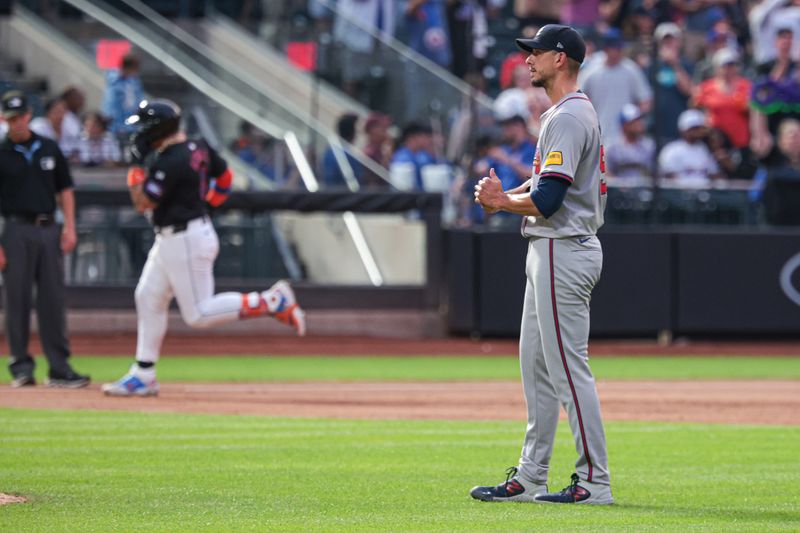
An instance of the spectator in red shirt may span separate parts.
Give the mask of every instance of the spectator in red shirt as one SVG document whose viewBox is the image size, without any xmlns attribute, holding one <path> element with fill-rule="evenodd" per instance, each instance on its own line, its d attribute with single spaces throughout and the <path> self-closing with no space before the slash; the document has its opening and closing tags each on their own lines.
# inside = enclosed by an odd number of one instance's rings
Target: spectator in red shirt
<svg viewBox="0 0 800 533">
<path fill-rule="evenodd" d="M 392 122 L 391 118 L 387 115 L 381 113 L 373 112 L 367 118 L 364 125 L 364 132 L 366 136 L 366 142 L 363 148 L 364 153 L 370 158 L 384 168 L 388 168 L 392 153 L 392 138 L 389 132 Z M 363 177 L 364 185 L 368 187 L 386 187 L 387 183 L 381 178 L 365 167 Z"/>
<path fill-rule="evenodd" d="M 749 104 L 751 88 L 751 81 L 740 74 L 739 57 L 737 52 L 728 48 L 723 48 L 715 53 L 712 60 L 715 71 L 715 75 L 698 86 L 693 97 L 695 106 L 706 109 L 712 127 L 718 128 L 726 134 L 736 148 L 744 148 L 748 146 L 750 141 L 749 118 Z"/>
<path fill-rule="evenodd" d="M 528 54 L 518 51 L 513 51 L 504 59 L 500 67 L 499 84 L 501 89 L 507 89 L 514 86 L 515 70 L 519 67 L 523 67 L 527 68 L 527 64 L 525 62 Z"/>
</svg>

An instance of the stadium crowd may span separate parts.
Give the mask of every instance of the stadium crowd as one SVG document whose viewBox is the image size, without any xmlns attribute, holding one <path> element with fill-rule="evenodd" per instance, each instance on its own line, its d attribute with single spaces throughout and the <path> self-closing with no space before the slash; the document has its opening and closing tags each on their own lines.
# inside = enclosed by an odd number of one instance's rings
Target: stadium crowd
<svg viewBox="0 0 800 533">
<path fill-rule="evenodd" d="M 62 152 L 71 164 L 89 167 L 103 166 L 110 167 L 124 165 L 126 160 L 124 152 L 130 135 L 133 131 L 131 126 L 125 124 L 125 120 L 137 111 L 139 102 L 144 98 L 144 90 L 138 76 L 139 60 L 134 54 L 128 54 L 121 59 L 120 68 L 107 72 L 107 85 L 102 104 L 102 110 L 85 110 L 85 96 L 80 87 L 67 86 L 56 96 L 45 101 L 40 115 L 30 121 L 31 131 L 57 142 Z M 4 117 L 0 117 L 0 138 L 5 138 L 8 127 Z"/>
<path fill-rule="evenodd" d="M 388 171 L 391 184 L 402 189 L 446 190 L 459 206 L 459 220 L 465 224 L 484 222 L 468 201 L 473 182 L 493 166 L 507 188 L 526 180 L 536 147 L 540 114 L 550 106 L 543 90 L 531 87 L 524 53 L 513 48 L 513 36 L 532 36 L 544 23 L 568 23 L 581 31 L 589 47 L 578 81 L 599 112 L 611 186 L 636 187 L 657 180 L 662 186 L 677 188 L 719 188 L 747 182 L 760 191 L 772 179 L 800 179 L 798 136 L 800 128 L 800 1 L 790 0 L 291 0 L 259 3 L 263 18 L 305 16 L 311 29 L 329 32 L 333 46 L 341 50 L 340 88 L 366 104 L 375 100 L 368 92 L 382 89 L 367 79 L 379 73 L 383 51 L 375 36 L 396 37 L 416 52 L 495 99 L 488 117 L 468 104 L 437 122 L 427 113 L 410 120 L 376 111 L 362 117 L 348 112 L 337 123 L 338 135 Z M 85 110 L 81 88 L 68 87 L 44 106 L 44 113 L 31 123 L 35 132 L 56 139 L 72 164 L 117 165 L 125 158 L 119 142 L 129 134 L 123 121 L 144 94 L 135 56 L 123 59 L 120 70 L 110 74 L 103 110 Z M 281 145 L 245 123 L 231 147 L 242 159 L 285 187 L 301 186 L 289 158 L 280 155 Z M 323 186 L 353 188 L 352 178 L 362 187 L 389 187 L 388 183 L 351 156 L 346 157 L 354 172 L 343 173 L 333 148 L 315 160 Z M 422 89 L 411 99 L 426 100 Z"/>
<path fill-rule="evenodd" d="M 475 77 L 482 79 L 477 85 L 494 96 L 494 121 L 477 120 L 461 150 L 447 149 L 426 121 L 402 125 L 389 165 L 392 181 L 425 189 L 425 167 L 447 165 L 463 169 L 462 179 L 455 179 L 456 196 L 470 194 L 472 182 L 494 166 L 507 188 L 516 185 L 527 178 L 536 145 L 540 114 L 549 106 L 542 89 L 531 88 L 524 53 L 511 49 L 499 59 L 489 52 L 514 43 L 506 34 L 532 36 L 544 23 L 568 23 L 581 31 L 589 47 L 578 83 L 599 110 L 611 185 L 629 187 L 651 183 L 654 178 L 665 188 L 718 188 L 751 186 L 756 192 L 773 178 L 800 180 L 796 139 L 800 116 L 800 2 L 793 0 L 567 0 L 548 2 L 533 0 L 413 0 L 395 3 L 382 0 L 310 0 L 309 11 L 313 16 L 332 16 L 333 38 L 348 49 L 358 49 L 365 64 L 374 59 L 375 43 L 361 28 L 369 20 L 377 31 L 394 35 L 414 50 L 472 84 Z M 480 213 L 462 201 L 463 223 L 481 222 Z M 323 172 L 331 186 L 342 182 L 335 172 Z M 353 73 L 346 81 L 346 89 L 356 96 Z M 413 180 L 407 179 L 408 165 L 413 164 Z M 360 13 L 357 25 L 350 17 Z M 364 126 L 376 121 L 365 117 Z M 335 16 L 329 6 L 338 5 Z M 449 117 L 451 127 L 458 117 Z"/>
</svg>

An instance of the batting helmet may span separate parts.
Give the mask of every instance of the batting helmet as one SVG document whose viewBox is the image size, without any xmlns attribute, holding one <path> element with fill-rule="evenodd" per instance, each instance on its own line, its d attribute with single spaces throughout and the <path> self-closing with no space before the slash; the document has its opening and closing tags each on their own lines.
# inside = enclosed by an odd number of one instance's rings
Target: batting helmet
<svg viewBox="0 0 800 533">
<path fill-rule="evenodd" d="M 124 122 L 129 125 L 139 125 L 138 129 L 132 138 L 131 151 L 134 161 L 142 161 L 152 149 L 154 143 L 175 133 L 179 130 L 181 117 L 181 109 L 173 102 L 166 99 L 154 99 L 140 101 L 138 113 L 131 116 Z"/>
</svg>

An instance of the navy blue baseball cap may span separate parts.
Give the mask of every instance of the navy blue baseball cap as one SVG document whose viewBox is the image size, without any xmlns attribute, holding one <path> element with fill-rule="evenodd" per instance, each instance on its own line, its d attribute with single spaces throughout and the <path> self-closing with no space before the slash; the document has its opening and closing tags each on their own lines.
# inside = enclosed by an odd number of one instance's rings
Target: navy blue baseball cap
<svg viewBox="0 0 800 533">
<path fill-rule="evenodd" d="M 535 49 L 548 50 L 566 53 L 568 57 L 582 64 L 585 57 L 586 47 L 583 39 L 577 31 L 569 26 L 557 24 L 549 24 L 542 27 L 532 39 L 516 39 L 516 43 L 519 48 L 527 52 L 530 52 Z"/>
<path fill-rule="evenodd" d="M 615 28 L 609 28 L 603 35 L 603 46 L 606 48 L 623 48 L 625 44 L 625 40 L 623 34 L 619 29 Z"/>
</svg>

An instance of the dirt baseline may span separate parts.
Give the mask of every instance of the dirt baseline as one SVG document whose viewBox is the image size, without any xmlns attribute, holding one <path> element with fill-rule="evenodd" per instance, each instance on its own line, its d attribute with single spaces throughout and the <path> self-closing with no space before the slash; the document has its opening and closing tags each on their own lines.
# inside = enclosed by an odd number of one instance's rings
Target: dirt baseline
<svg viewBox="0 0 800 533">
<path fill-rule="evenodd" d="M 89 409 L 150 412 L 205 413 L 300 417 L 324 417 L 376 419 L 505 420 L 525 420 L 525 405 L 520 384 L 516 381 L 501 382 L 357 382 L 349 383 L 327 382 L 218 384 L 164 384 L 158 398 L 109 398 L 102 395 L 97 384 L 82 390 L 49 389 L 42 387 L 13 389 L 6 385 L 0 388 L 0 407 L 84 410 Z M 609 420 L 800 425 L 800 381 L 600 381 L 598 385 L 604 418 Z"/>
</svg>

